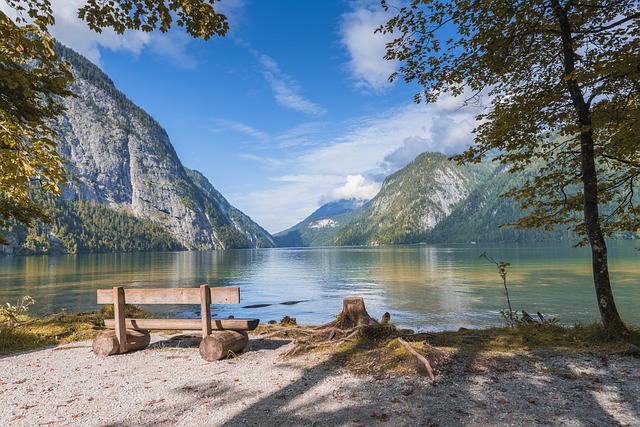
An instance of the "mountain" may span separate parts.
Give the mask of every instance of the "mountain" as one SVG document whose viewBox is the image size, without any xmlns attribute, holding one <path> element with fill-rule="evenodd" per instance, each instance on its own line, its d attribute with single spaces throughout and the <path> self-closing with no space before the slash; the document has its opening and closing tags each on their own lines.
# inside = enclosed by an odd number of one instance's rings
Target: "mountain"
<svg viewBox="0 0 640 427">
<path fill-rule="evenodd" d="M 445 155 L 438 153 L 423 153 L 408 165 L 385 179 L 381 190 L 369 203 L 366 208 L 337 234 L 333 243 L 337 245 L 369 245 L 414 243 L 424 241 L 429 232 L 441 221 L 451 214 L 458 205 L 465 200 L 479 181 L 488 171 L 489 166 L 461 166 L 449 160 Z"/>
<path fill-rule="evenodd" d="M 511 188 L 521 186 L 530 175 L 534 173 L 535 167 L 516 174 L 510 174 L 505 165 L 500 165 L 474 188 L 469 195 L 454 211 L 435 226 L 426 237 L 425 242 L 442 243 L 491 242 L 524 242 L 572 239 L 577 241 L 577 235 L 561 228 L 557 228 L 553 231 L 547 231 L 543 229 L 519 229 L 509 226 L 501 226 L 515 221 L 526 214 L 514 200 L 499 196 Z"/>
<path fill-rule="evenodd" d="M 337 245 L 358 245 L 436 243 L 499 242 L 523 242 L 569 240 L 577 243 L 582 237 L 560 226 L 549 231 L 542 228 L 525 230 L 503 225 L 513 223 L 527 214 L 515 200 L 499 197 L 509 189 L 520 187 L 537 173 L 540 164 L 534 162 L 529 168 L 515 174 L 509 173 L 505 165 L 495 166 L 490 160 L 477 165 L 458 165 L 439 153 L 423 153 L 411 163 L 386 179 L 378 195 L 344 227 L 337 233 L 332 244 Z M 617 205 L 613 202 L 600 206 L 604 216 L 614 215 Z M 621 239 L 638 238 L 634 233 L 616 233 L 611 237 Z M 633 200 L 634 204 L 640 203 L 640 197 L 636 195 Z M 577 187 L 566 191 L 580 191 Z"/>
<path fill-rule="evenodd" d="M 358 213 L 362 211 L 367 201 L 358 199 L 342 199 L 325 204 L 318 209 L 301 222 L 286 230 L 278 233 L 273 236 L 278 247 L 297 247 L 320 246 L 327 246 L 331 245 L 336 234 L 354 218 Z"/>
<path fill-rule="evenodd" d="M 117 90 L 108 76 L 82 56 L 63 46 L 57 45 L 56 50 L 60 58 L 72 64 L 75 81 L 71 88 L 75 96 L 63 100 L 66 111 L 57 122 L 58 138 L 58 149 L 65 163 L 68 181 L 63 190 L 63 199 L 69 202 L 78 201 L 88 202 L 105 207 L 117 213 L 135 218 L 143 224 L 154 224 L 157 230 L 165 230 L 181 248 L 193 250 L 268 247 L 275 245 L 270 234 L 237 209 L 233 208 L 202 174 L 188 169 L 182 165 L 165 131 L 157 121 Z M 53 239 L 64 240 L 60 228 L 50 228 L 49 233 Z M 15 236 L 9 236 L 18 245 L 24 244 Z"/>
</svg>

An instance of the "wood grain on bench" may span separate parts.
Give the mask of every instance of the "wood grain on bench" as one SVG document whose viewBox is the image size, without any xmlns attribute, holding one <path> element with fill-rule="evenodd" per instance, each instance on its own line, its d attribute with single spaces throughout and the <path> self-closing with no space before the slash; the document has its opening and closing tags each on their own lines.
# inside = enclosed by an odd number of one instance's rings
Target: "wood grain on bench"
<svg viewBox="0 0 640 427">
<path fill-rule="evenodd" d="M 162 288 L 160 289 L 124 289 L 126 304 L 201 304 L 201 288 Z M 240 292 L 239 288 L 209 288 L 211 299 L 211 304 L 240 304 Z M 114 292 L 110 289 L 99 289 L 97 292 L 97 304 L 114 304 Z"/>
</svg>

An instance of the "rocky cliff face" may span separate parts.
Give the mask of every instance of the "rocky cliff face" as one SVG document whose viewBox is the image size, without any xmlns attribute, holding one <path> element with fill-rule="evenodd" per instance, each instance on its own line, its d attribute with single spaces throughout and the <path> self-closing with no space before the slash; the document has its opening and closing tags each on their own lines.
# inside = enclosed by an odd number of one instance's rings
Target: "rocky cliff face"
<svg viewBox="0 0 640 427">
<path fill-rule="evenodd" d="M 189 249 L 204 249 L 267 246 L 275 246 L 269 234 L 226 201 L 201 174 L 186 169 L 179 160 L 166 132 L 156 121 L 117 90 L 108 77 L 92 64 L 71 50 L 60 46 L 58 50 L 61 57 L 73 65 L 76 81 L 72 88 L 77 97 L 65 99 L 66 112 L 59 122 L 59 150 L 67 163 L 69 182 L 62 195 L 70 199 L 77 197 L 107 205 L 118 211 L 128 211 L 139 217 L 161 224 L 180 242 Z"/>
</svg>

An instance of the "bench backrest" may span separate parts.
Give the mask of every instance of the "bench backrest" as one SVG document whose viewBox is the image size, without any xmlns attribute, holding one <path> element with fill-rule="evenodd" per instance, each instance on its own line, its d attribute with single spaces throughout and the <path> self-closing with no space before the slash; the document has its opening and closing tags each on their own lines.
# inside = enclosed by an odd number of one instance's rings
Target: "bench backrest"
<svg viewBox="0 0 640 427">
<path fill-rule="evenodd" d="M 154 289 L 124 289 L 124 295 L 127 304 L 201 304 L 202 300 L 201 293 L 201 288 L 158 288 Z M 233 288 L 208 288 L 210 295 L 210 304 L 240 304 L 240 291 L 238 287 Z M 97 292 L 97 304 L 114 304 L 114 289 L 99 289 Z"/>
</svg>

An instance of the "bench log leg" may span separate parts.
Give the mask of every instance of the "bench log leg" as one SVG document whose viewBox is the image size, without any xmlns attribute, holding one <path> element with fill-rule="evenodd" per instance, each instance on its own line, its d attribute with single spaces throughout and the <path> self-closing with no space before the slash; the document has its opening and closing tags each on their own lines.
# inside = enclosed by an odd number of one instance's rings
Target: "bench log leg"
<svg viewBox="0 0 640 427">
<path fill-rule="evenodd" d="M 242 351 L 248 345 L 248 334 L 243 331 L 224 330 L 222 331 L 214 331 L 209 335 L 203 338 L 200 347 L 200 353 L 203 358 L 209 362 L 226 358 Z"/>
<path fill-rule="evenodd" d="M 120 348 L 120 342 L 114 330 L 102 332 L 93 339 L 92 349 L 95 354 L 102 357 L 121 353 Z M 127 351 L 141 350 L 147 347 L 150 342 L 150 334 L 148 330 L 136 330 L 126 329 L 126 345 Z"/>
<path fill-rule="evenodd" d="M 200 289 L 201 305 L 202 331 L 202 335 L 203 339 L 207 336 L 211 334 L 212 330 L 211 321 L 211 298 L 210 289 L 208 285 L 201 285 Z"/>
<path fill-rule="evenodd" d="M 113 287 L 114 297 L 114 310 L 115 330 L 115 334 L 119 342 L 119 348 L 118 353 L 127 353 L 127 345 L 125 323 L 125 293 L 123 287 Z"/>
</svg>

